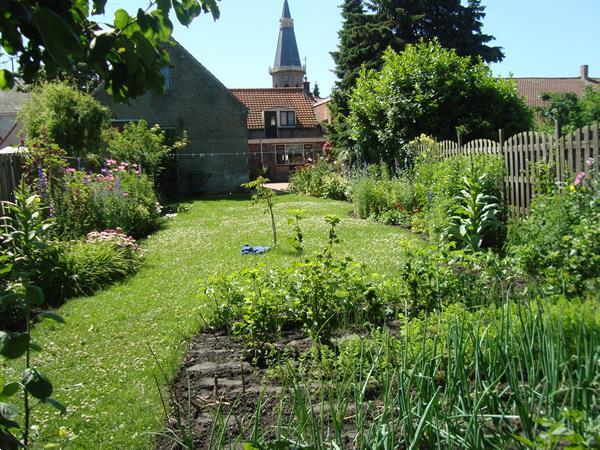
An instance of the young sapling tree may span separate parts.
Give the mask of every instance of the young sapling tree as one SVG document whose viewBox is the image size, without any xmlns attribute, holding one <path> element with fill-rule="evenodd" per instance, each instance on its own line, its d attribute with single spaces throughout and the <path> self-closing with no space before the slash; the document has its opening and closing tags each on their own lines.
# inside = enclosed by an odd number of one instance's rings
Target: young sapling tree
<svg viewBox="0 0 600 450">
<path fill-rule="evenodd" d="M 254 192 L 252 196 L 252 200 L 254 204 L 259 204 L 264 203 L 266 212 L 270 214 L 273 237 L 273 245 L 277 246 L 277 239 L 276 224 L 273 211 L 273 200 L 277 194 L 273 190 L 265 186 L 270 180 L 261 176 L 259 176 L 256 180 L 240 185 L 243 187 L 249 189 L 254 189 Z"/>
</svg>

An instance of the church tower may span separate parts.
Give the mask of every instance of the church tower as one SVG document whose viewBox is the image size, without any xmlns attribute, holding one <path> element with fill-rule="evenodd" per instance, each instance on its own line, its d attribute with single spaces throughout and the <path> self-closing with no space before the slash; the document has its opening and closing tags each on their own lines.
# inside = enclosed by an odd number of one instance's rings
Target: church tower
<svg viewBox="0 0 600 450">
<path fill-rule="evenodd" d="M 303 87 L 305 71 L 301 63 L 294 30 L 294 21 L 291 17 L 288 0 L 284 0 L 282 16 L 280 20 L 280 28 L 274 66 L 269 70 L 273 80 L 273 88 L 288 87 Z"/>
</svg>

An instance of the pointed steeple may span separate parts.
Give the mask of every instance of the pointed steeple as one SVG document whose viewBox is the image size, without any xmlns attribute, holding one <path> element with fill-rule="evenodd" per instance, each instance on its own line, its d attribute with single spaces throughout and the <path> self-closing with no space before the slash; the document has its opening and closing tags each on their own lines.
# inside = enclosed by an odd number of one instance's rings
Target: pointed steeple
<svg viewBox="0 0 600 450">
<path fill-rule="evenodd" d="M 282 15 L 280 22 L 280 28 L 274 66 L 270 71 L 273 78 L 273 87 L 303 87 L 304 72 L 301 62 L 294 30 L 294 21 L 291 16 L 288 0 L 284 0 Z"/>
</svg>

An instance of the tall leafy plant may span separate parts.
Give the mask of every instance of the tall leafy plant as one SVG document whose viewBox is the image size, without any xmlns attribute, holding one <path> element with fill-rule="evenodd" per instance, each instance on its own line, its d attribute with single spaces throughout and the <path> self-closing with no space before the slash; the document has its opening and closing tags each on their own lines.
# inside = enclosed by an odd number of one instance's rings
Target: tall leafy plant
<svg viewBox="0 0 600 450">
<path fill-rule="evenodd" d="M 257 179 L 248 183 L 242 184 L 242 187 L 255 190 L 252 196 L 252 200 L 254 204 L 259 204 L 263 203 L 265 206 L 265 211 L 270 214 L 274 246 L 277 246 L 277 236 L 276 225 L 273 210 L 273 200 L 276 195 L 273 190 L 265 186 L 270 180 L 261 176 L 260 175 Z"/>
<path fill-rule="evenodd" d="M 473 168 L 470 175 L 463 177 L 463 188 L 456 198 L 456 204 L 453 208 L 450 224 L 443 234 L 449 240 L 455 243 L 457 247 L 473 251 L 480 251 L 485 234 L 490 230 L 499 226 L 498 216 L 499 212 L 498 198 L 484 194 L 482 187 L 485 183 L 486 173 L 476 177 Z"/>
<path fill-rule="evenodd" d="M 40 251 L 45 245 L 45 234 L 53 223 L 44 217 L 39 196 L 30 194 L 23 185 L 15 193 L 15 203 L 7 202 L 3 203 L 3 209 L 8 215 L 2 218 L 3 226 L 1 238 L 4 252 L 0 261 L 0 275 L 11 270 L 20 282 L 20 286 L 12 292 L 1 297 L 0 303 L 12 301 L 16 298 L 23 302 L 26 318 L 25 331 L 21 332 L 0 331 L 0 355 L 7 359 L 24 359 L 25 368 L 20 381 L 5 382 L 0 379 L 0 448 L 10 450 L 30 446 L 30 419 L 33 408 L 40 404 L 47 404 L 64 413 L 66 408 L 58 401 L 52 398 L 53 386 L 47 376 L 32 363 L 32 351 L 41 351 L 42 347 L 31 339 L 32 324 L 34 320 L 47 318 L 63 324 L 65 319 L 54 313 L 45 311 L 34 314 L 34 308 L 39 308 L 44 302 L 44 295 L 41 289 L 30 281 L 30 273 Z M 23 424 L 18 423 L 19 407 L 9 402 L 21 392 L 23 401 Z M 32 403 L 37 399 L 37 404 Z"/>
</svg>

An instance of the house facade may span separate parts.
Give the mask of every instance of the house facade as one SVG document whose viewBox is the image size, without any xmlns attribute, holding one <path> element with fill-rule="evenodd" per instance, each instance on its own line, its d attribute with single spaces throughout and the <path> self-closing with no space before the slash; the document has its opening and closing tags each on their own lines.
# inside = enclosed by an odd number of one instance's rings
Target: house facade
<svg viewBox="0 0 600 450">
<path fill-rule="evenodd" d="M 171 66 L 162 70 L 165 81 L 165 92 L 160 95 L 149 93 L 125 103 L 117 103 L 103 90 L 99 90 L 93 95 L 111 110 L 113 123 L 117 125 L 143 119 L 150 125 L 157 124 L 174 135 L 180 135 L 186 130 L 190 144 L 176 154 L 177 188 L 180 194 L 186 195 L 204 193 L 225 193 L 234 191 L 243 183 L 248 182 L 247 109 L 231 92 L 181 45 L 177 44 L 168 49 L 171 59 Z"/>
<path fill-rule="evenodd" d="M 247 127 L 247 140 L 251 179 L 261 174 L 273 181 L 287 181 L 294 170 L 315 159 L 325 143 L 323 131 L 314 109 L 315 99 L 310 92 L 310 84 L 306 77 L 305 67 L 301 63 L 294 28 L 294 21 L 291 16 L 288 0 L 284 0 L 282 16 L 279 22 L 280 26 L 274 65 L 269 70 L 272 80 L 272 88 L 231 89 L 231 93 L 243 103 L 248 110 Z"/>
<path fill-rule="evenodd" d="M 22 123 L 17 120 L 17 116 L 22 104 L 29 98 L 29 94 L 20 90 L 20 87 L 17 83 L 11 90 L 5 91 L 0 91 L 0 149 L 9 146 L 13 146 L 19 143 L 21 139 L 20 132 L 22 128 Z"/>
<path fill-rule="evenodd" d="M 250 171 L 250 176 L 255 177 L 262 173 L 272 181 L 287 181 L 294 170 L 315 159 L 325 143 L 323 132 L 313 110 L 313 99 L 304 88 L 293 88 L 234 89 L 230 90 L 249 109 L 247 124 L 247 140 Z"/>
</svg>

